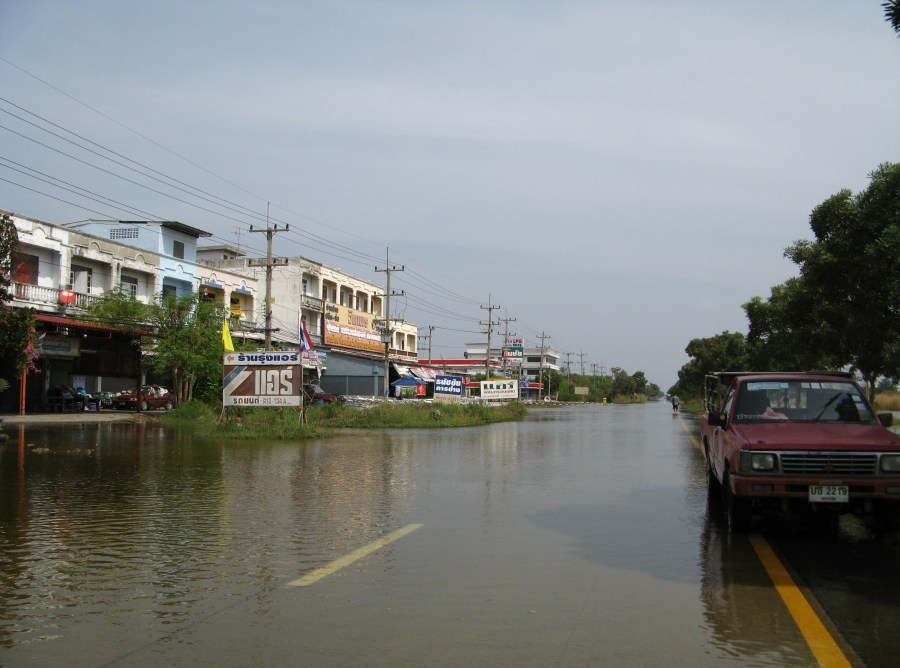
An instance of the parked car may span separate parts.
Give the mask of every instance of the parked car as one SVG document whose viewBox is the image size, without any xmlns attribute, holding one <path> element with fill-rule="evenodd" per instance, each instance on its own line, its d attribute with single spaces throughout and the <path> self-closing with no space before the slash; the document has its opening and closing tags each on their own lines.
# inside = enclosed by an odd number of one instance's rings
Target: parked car
<svg viewBox="0 0 900 668">
<path fill-rule="evenodd" d="M 309 383 L 304 386 L 304 403 L 311 404 L 341 402 L 345 399 L 343 397 L 326 392 L 316 383 Z"/>
<path fill-rule="evenodd" d="M 172 410 L 176 404 L 175 396 L 164 387 L 157 385 L 146 385 L 141 387 L 140 396 L 140 406 L 142 411 L 153 409 L 159 409 Z M 132 388 L 126 391 L 113 396 L 111 400 L 113 405 L 117 409 L 137 409 L 138 396 L 136 388 Z"/>
<path fill-rule="evenodd" d="M 702 449 L 706 458 L 709 497 L 723 499 L 729 528 L 738 531 L 749 529 L 753 515 L 800 514 L 837 514 L 847 512 L 873 515 L 890 529 L 900 523 L 900 448 L 897 436 L 887 429 L 893 422 L 892 413 L 877 415 L 863 392 L 846 372 L 775 373 L 771 372 L 717 372 L 706 376 L 706 410 L 700 420 Z"/>
</svg>

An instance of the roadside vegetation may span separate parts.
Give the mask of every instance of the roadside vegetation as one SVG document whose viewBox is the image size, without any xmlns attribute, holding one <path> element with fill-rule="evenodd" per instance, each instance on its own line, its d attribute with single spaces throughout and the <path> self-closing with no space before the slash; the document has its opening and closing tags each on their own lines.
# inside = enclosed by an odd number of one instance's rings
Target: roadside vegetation
<svg viewBox="0 0 900 668">
<path fill-rule="evenodd" d="M 890 393 L 878 398 L 876 390 L 894 390 L 900 377 L 900 314 L 895 306 L 900 300 L 897 260 L 900 254 L 900 164 L 883 163 L 870 174 L 868 188 L 856 194 L 845 188 L 813 209 L 808 220 L 814 239 L 801 239 L 785 249 L 783 254 L 797 265 L 799 275 L 771 288 L 770 297 L 752 296 L 743 306 L 748 322 L 748 333 L 725 331 L 712 337 L 691 339 L 684 351 L 692 358 L 678 372 L 678 381 L 669 391 L 687 402 L 702 395 L 705 375 L 715 371 L 795 371 L 851 369 L 861 378 L 869 397 L 877 402 L 892 401 Z"/>
<path fill-rule="evenodd" d="M 305 408 L 307 420 L 303 424 L 299 410 L 288 408 L 231 409 L 220 422 L 220 409 L 199 401 L 188 402 L 159 418 L 175 425 L 191 426 L 197 434 L 213 437 L 241 439 L 298 440 L 330 436 L 340 429 L 385 429 L 390 428 L 425 429 L 476 426 L 520 420 L 528 413 L 526 407 L 517 402 L 489 406 L 480 404 L 443 404 L 408 402 L 377 403 L 367 407 L 355 407 L 336 403 Z"/>
</svg>

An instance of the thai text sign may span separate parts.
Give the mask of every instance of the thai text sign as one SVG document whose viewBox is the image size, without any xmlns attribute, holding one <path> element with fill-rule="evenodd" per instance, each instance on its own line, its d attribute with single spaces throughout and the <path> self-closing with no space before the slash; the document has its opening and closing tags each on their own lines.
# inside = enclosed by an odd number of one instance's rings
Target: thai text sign
<svg viewBox="0 0 900 668">
<path fill-rule="evenodd" d="M 360 350 L 376 352 L 384 352 L 384 343 L 382 338 L 383 330 L 383 320 L 377 322 L 374 315 L 335 304 L 325 303 L 323 340 L 325 344 Z"/>
<path fill-rule="evenodd" d="M 491 381 L 481 381 L 481 397 L 484 399 L 517 399 L 519 395 L 518 386 L 518 381 L 514 380 L 493 380 Z"/>
<path fill-rule="evenodd" d="M 523 339 L 507 339 L 504 347 L 503 356 L 508 360 L 513 361 L 511 360 L 522 361 L 524 354 Z"/>
<path fill-rule="evenodd" d="M 453 397 L 461 397 L 463 392 L 463 380 L 461 376 L 437 375 L 435 381 L 434 394 L 436 398 L 440 395 L 448 398 Z"/>
<path fill-rule="evenodd" d="M 267 352 L 265 353 L 227 353 L 224 357 L 223 388 L 223 406 L 301 406 L 301 360 L 299 352 Z"/>
</svg>

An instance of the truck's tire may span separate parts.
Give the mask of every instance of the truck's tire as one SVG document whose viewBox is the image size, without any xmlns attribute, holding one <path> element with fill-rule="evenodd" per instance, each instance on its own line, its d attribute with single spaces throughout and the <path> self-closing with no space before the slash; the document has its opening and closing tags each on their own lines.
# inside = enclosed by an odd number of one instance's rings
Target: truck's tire
<svg viewBox="0 0 900 668">
<path fill-rule="evenodd" d="M 729 530 L 733 532 L 742 532 L 748 530 L 750 527 L 752 516 L 752 505 L 750 499 L 734 495 L 731 489 L 730 481 L 727 474 L 723 483 L 726 511 Z"/>
<path fill-rule="evenodd" d="M 706 472 L 707 494 L 707 498 L 711 500 L 721 500 L 723 491 L 722 489 L 722 485 L 716 476 L 712 468 L 711 464 L 707 459 Z"/>
</svg>

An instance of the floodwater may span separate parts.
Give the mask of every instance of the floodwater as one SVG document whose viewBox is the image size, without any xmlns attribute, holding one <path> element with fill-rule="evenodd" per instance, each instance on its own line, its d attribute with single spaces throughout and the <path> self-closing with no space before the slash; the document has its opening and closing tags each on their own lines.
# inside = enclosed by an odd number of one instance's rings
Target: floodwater
<svg viewBox="0 0 900 668">
<path fill-rule="evenodd" d="M 359 431 L 307 442 L 215 442 L 160 425 L 108 423 L 61 428 L 29 428 L 0 447 L 0 665 L 15 666 L 525 666 L 818 665 L 745 537 L 728 537 L 716 508 L 707 508 L 703 462 L 688 436 L 695 427 L 660 403 L 632 406 L 594 405 L 532 410 L 524 422 L 453 430 Z M 893 604 L 883 609 L 884 623 L 896 621 Z"/>
</svg>

